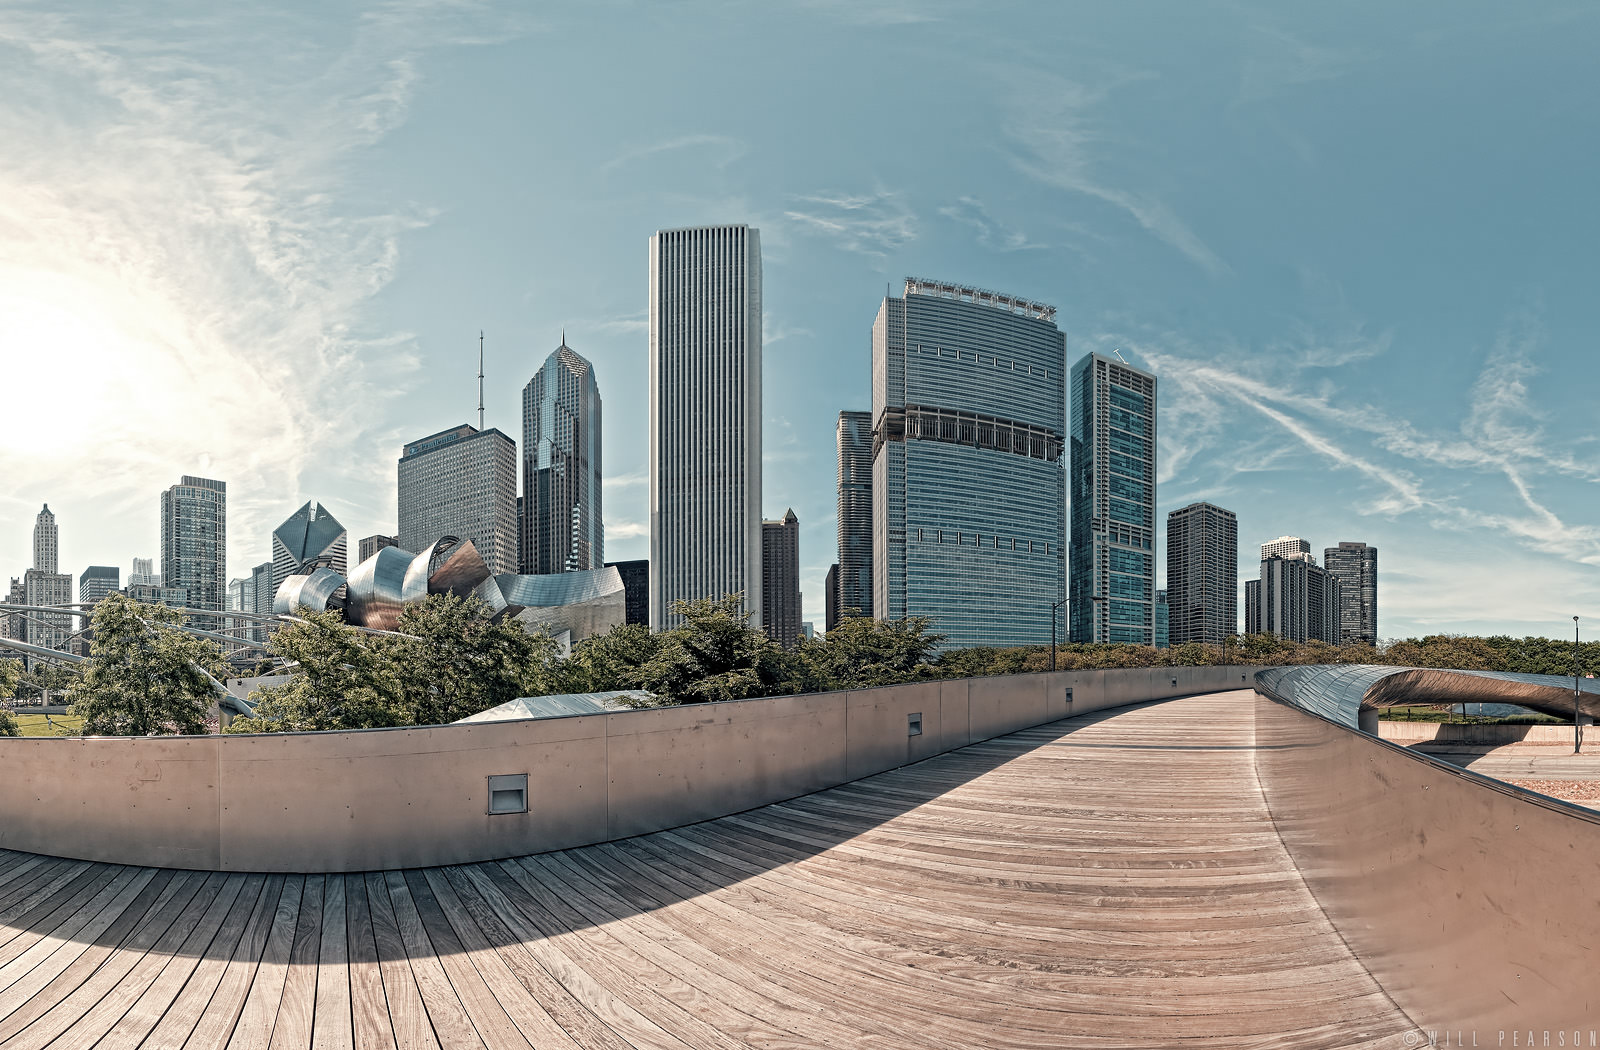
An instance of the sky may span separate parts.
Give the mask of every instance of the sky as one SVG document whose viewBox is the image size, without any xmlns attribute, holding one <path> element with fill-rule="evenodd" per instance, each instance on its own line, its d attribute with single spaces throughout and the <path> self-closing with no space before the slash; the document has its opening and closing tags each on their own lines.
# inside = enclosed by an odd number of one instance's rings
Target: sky
<svg viewBox="0 0 1600 1050">
<path fill-rule="evenodd" d="M 914 274 L 1054 303 L 1072 358 L 1113 348 L 1159 375 L 1158 515 L 1203 498 L 1239 514 L 1242 580 L 1253 577 L 1258 544 L 1289 533 L 1322 548 L 1355 539 L 1380 548 L 1380 633 L 1567 634 L 1574 614 L 1600 626 L 1600 271 L 1594 173 L 1600 165 L 1600 8 L 1590 3 L 1030 3 L 888 0 L 306 4 L 0 2 L 0 578 L 30 566 L 33 517 L 48 502 L 60 524 L 62 572 L 159 555 L 159 492 L 188 473 L 228 482 L 228 575 L 269 559 L 271 529 L 307 500 L 320 500 L 357 537 L 396 531 L 396 460 L 405 441 L 475 419 L 478 335 L 485 333 L 487 422 L 520 439 L 520 390 L 562 338 L 594 363 L 602 399 L 607 560 L 647 557 L 647 237 L 660 228 L 741 221 L 761 229 L 764 273 L 764 514 L 799 516 L 805 618 L 823 622 L 823 579 L 836 551 L 834 423 L 839 410 L 870 408 L 870 325 L 884 294 Z"/>
</svg>

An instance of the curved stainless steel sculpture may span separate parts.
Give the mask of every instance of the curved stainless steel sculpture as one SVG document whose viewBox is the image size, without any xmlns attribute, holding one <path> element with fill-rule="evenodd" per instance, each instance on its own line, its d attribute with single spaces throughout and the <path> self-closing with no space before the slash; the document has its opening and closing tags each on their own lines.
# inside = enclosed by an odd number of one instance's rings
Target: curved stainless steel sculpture
<svg viewBox="0 0 1600 1050">
<path fill-rule="evenodd" d="M 405 590 L 408 595 L 416 594 L 422 596 L 433 593 L 430 583 L 434 570 L 445 561 L 449 553 L 461 541 L 455 536 L 444 536 L 419 553 L 414 555 L 406 571 Z"/>
<path fill-rule="evenodd" d="M 1375 665 L 1310 665 L 1266 669 L 1255 676 L 1258 691 L 1351 728 L 1359 727 L 1362 713 L 1389 707 L 1416 705 L 1446 706 L 1459 703 L 1502 703 L 1516 705 L 1567 719 L 1574 710 L 1574 678 L 1566 676 L 1472 670 L 1398 667 Z M 1600 679 L 1580 679 L 1578 697 L 1579 712 L 1592 718 L 1600 715 Z"/>
<path fill-rule="evenodd" d="M 337 591 L 347 583 L 344 577 L 328 568 L 320 567 L 308 574 L 298 574 L 287 577 L 279 588 L 274 599 L 274 613 L 282 615 L 292 614 L 303 608 L 319 612 L 327 610 L 329 602 Z"/>
<path fill-rule="evenodd" d="M 555 636 L 567 630 L 574 641 L 605 633 L 626 620 L 626 594 L 619 570 L 609 566 L 598 569 L 543 575 L 500 575 L 495 579 L 507 605 L 507 614 L 521 622 L 528 631 L 543 629 Z"/>
<path fill-rule="evenodd" d="M 427 593 L 425 577 L 418 589 L 408 589 L 409 577 L 408 572 L 414 557 L 398 547 L 383 547 L 352 571 L 349 578 L 346 611 L 346 622 L 374 629 L 395 630 L 405 604 L 425 598 Z"/>
</svg>

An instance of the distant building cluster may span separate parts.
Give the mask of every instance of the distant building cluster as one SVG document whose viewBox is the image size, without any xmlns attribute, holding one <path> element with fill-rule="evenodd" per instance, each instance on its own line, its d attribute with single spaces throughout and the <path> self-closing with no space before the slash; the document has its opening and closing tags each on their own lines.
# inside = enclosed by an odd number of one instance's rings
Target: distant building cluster
<svg viewBox="0 0 1600 1050">
<path fill-rule="evenodd" d="M 76 602 L 89 607 L 112 592 L 202 613 L 189 621 L 239 651 L 264 642 L 274 610 L 294 601 L 343 610 L 354 622 L 389 622 L 404 601 L 429 592 L 478 593 L 502 614 L 531 618 L 600 601 L 616 621 L 662 629 L 676 624 L 678 601 L 741 594 L 750 619 L 786 648 L 815 633 L 803 617 L 799 517 L 762 518 L 762 269 L 759 231 L 736 224 L 659 231 L 648 239 L 648 560 L 605 562 L 600 387 L 594 367 L 562 338 L 522 387 L 521 443 L 485 423 L 460 423 L 405 443 L 398 460 L 395 529 L 359 539 L 352 567 L 347 530 L 324 504 L 309 499 L 269 534 L 264 558 L 236 578 L 227 577 L 227 485 L 188 475 L 159 495 L 160 561 L 136 557 L 124 584 L 117 566 L 89 566 L 77 577 Z M 885 294 L 871 325 L 870 408 L 840 411 L 835 422 L 837 559 L 826 572 L 824 629 L 832 632 L 846 617 L 928 617 L 946 647 L 1036 645 L 1058 637 L 1081 643 L 1218 644 L 1239 633 L 1239 525 L 1234 512 L 1201 500 L 1167 514 L 1163 563 L 1156 524 L 1158 378 L 1115 353 L 1084 353 L 1073 363 L 1053 305 L 946 281 L 907 277 L 900 295 Z M 1306 540 L 1287 536 L 1262 545 L 1259 574 L 1244 584 L 1244 630 L 1332 642 L 1377 641 L 1377 551 L 1363 542 L 1326 548 L 1320 567 Z M 59 608 L 74 602 L 72 576 L 60 571 L 56 516 L 45 505 L 34 524 L 33 566 L 11 580 L 0 635 L 43 648 L 84 651 L 86 625 Z"/>
</svg>

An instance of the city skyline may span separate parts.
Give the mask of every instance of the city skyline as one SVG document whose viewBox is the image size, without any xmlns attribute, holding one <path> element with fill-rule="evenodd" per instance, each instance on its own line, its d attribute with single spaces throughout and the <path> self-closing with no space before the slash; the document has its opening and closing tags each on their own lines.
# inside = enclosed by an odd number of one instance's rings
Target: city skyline
<svg viewBox="0 0 1600 1050">
<path fill-rule="evenodd" d="M 1584 105 L 1600 78 L 1582 47 L 1600 14 L 1580 7 L 1455 12 L 1446 32 L 1415 13 L 1321 13 L 1194 4 L 1153 42 L 1129 13 L 1031 9 L 1027 41 L 959 4 L 782 7 L 734 24 L 695 3 L 602 24 L 598 13 L 553 9 L 532 18 L 486 9 L 217 17 L 162 29 L 70 4 L 5 14 L 4 108 L 17 149 L 0 162 L 0 346 L 41 348 L 6 363 L 20 389 L 72 388 L 82 423 L 57 429 L 47 397 L 20 400 L 0 437 L 0 573 L 28 565 L 29 523 L 43 501 L 63 517 L 61 566 L 122 565 L 159 547 L 150 495 L 185 473 L 229 482 L 229 566 L 262 562 L 261 537 L 305 500 L 322 496 L 355 536 L 394 532 L 392 458 L 405 440 L 473 418 L 478 329 L 486 329 L 488 425 L 515 434 L 519 391 L 565 324 L 606 385 L 607 558 L 645 555 L 645 272 L 638 241 L 654 228 L 743 221 L 763 230 L 767 275 L 764 517 L 793 505 L 801 521 L 805 618 L 821 621 L 824 575 L 834 556 L 833 425 L 867 372 L 861 337 L 886 283 L 919 272 L 1057 303 L 1070 356 L 1115 348 L 1162 379 L 1159 516 L 1201 498 L 1234 508 L 1250 540 L 1285 532 L 1316 505 L 1319 531 L 1385 549 L 1384 636 L 1445 632 L 1561 634 L 1573 613 L 1600 619 L 1596 474 L 1584 384 L 1565 382 L 1590 353 L 1596 222 L 1582 179 L 1594 152 Z M 730 57 L 724 71 L 693 71 L 654 93 L 632 78 L 572 94 L 596 61 L 645 66 L 650 53 L 710 39 Z M 928 68 L 937 68 L 942 106 L 884 123 Z M 554 91 L 574 96 L 557 113 L 524 104 Z M 749 91 L 726 92 L 729 74 L 749 74 Z"/>
</svg>

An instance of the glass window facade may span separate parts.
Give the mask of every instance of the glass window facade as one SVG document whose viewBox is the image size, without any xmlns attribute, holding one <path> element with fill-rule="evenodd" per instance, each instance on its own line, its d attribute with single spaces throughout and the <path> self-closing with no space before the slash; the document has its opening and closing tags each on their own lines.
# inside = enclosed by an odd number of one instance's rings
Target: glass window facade
<svg viewBox="0 0 1600 1050">
<path fill-rule="evenodd" d="M 1130 642 L 1151 645 L 1157 644 L 1153 553 L 1154 545 L 1156 414 L 1157 397 L 1155 376 L 1118 360 L 1090 353 L 1073 367 L 1069 382 L 1068 430 L 1070 506 L 1069 636 L 1073 642 Z"/>
<path fill-rule="evenodd" d="M 946 286 L 930 295 L 908 280 L 905 297 L 885 299 L 873 328 L 872 574 L 873 614 L 885 620 L 927 614 L 947 648 L 1047 643 L 1051 636 L 1051 605 L 1063 595 L 1065 534 L 1063 445 L 1065 338 L 1046 307 L 1016 308 L 1013 300 Z"/>
</svg>

